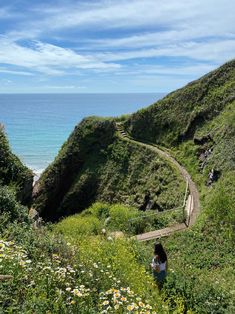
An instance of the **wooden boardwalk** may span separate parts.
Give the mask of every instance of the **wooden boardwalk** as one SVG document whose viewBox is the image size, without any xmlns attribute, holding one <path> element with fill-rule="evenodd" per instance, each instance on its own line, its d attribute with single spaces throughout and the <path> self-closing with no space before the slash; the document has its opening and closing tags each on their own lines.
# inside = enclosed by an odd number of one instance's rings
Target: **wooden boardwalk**
<svg viewBox="0 0 235 314">
<path fill-rule="evenodd" d="M 165 228 L 137 235 L 136 238 L 139 241 L 146 241 L 159 238 L 168 236 L 173 233 L 180 231 L 182 231 L 186 229 L 195 223 L 198 215 L 200 211 L 200 206 L 199 193 L 197 188 L 190 175 L 184 167 L 178 163 L 174 157 L 173 157 L 167 152 L 159 148 L 155 145 L 144 143 L 136 140 L 129 137 L 123 129 L 122 123 L 117 123 L 116 125 L 119 136 L 125 141 L 129 141 L 148 148 L 164 158 L 177 167 L 180 173 L 188 185 L 189 192 L 189 196 L 185 205 L 185 209 L 186 217 L 185 223 L 178 224 Z"/>
</svg>

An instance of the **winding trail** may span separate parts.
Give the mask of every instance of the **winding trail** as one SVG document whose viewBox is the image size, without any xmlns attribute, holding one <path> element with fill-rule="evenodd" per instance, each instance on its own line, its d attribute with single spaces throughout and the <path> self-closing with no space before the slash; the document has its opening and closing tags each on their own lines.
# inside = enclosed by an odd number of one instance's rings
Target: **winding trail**
<svg viewBox="0 0 235 314">
<path fill-rule="evenodd" d="M 193 225 L 196 221 L 198 215 L 200 211 L 200 206 L 199 193 L 196 185 L 193 181 L 190 175 L 186 169 L 177 162 L 175 158 L 172 157 L 169 153 L 158 148 L 157 146 L 144 143 L 131 138 L 126 134 L 121 123 L 116 123 L 116 127 L 118 132 L 119 137 L 123 140 L 127 141 L 146 147 L 151 150 L 155 152 L 160 156 L 167 160 L 178 168 L 179 171 L 188 186 L 189 192 L 190 193 L 187 201 L 185 210 L 187 214 L 187 220 L 185 223 L 181 223 L 165 228 L 145 233 L 137 235 L 136 238 L 139 241 L 145 241 L 159 238 L 171 235 L 173 233 L 184 230 Z"/>
</svg>

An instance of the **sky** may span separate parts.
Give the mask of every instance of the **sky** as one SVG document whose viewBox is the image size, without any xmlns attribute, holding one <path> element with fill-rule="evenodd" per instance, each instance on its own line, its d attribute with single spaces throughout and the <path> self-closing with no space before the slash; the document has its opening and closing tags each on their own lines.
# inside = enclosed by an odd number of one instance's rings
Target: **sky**
<svg viewBox="0 0 235 314">
<path fill-rule="evenodd" d="M 38 1 L 26 0 L 0 0 L 0 93 L 91 93 L 168 92 L 181 87 L 193 80 L 203 75 L 235 57 L 235 2 L 230 0 L 93 0 L 53 0 L 42 0 Z"/>
</svg>

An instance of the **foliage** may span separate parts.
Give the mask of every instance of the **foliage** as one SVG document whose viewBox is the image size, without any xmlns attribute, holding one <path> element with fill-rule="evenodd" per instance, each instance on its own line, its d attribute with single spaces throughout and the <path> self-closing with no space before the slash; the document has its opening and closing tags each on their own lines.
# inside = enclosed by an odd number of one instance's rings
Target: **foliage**
<svg viewBox="0 0 235 314">
<path fill-rule="evenodd" d="M 15 192 L 11 189 L 5 186 L 0 186 L 0 231 L 5 229 L 9 222 L 18 221 L 18 222 L 22 221 L 26 221 L 28 220 L 27 215 L 27 209 L 16 201 Z"/>
<path fill-rule="evenodd" d="M 218 230 L 226 230 L 226 238 L 229 237 L 235 241 L 235 212 L 234 208 L 235 200 L 235 171 L 228 173 L 224 174 L 223 178 L 221 180 L 213 189 L 208 198 L 207 213 L 208 215 L 213 221 L 217 226 Z"/>
<path fill-rule="evenodd" d="M 116 204 L 112 205 L 97 202 L 80 214 L 73 215 L 62 220 L 54 226 L 54 230 L 62 233 L 69 237 L 77 238 L 80 237 L 84 238 L 84 236 L 101 234 L 102 229 L 105 229 L 107 234 L 117 231 L 121 231 L 128 235 L 134 235 L 166 227 L 183 220 L 182 209 L 168 212 L 167 211 L 160 213 L 149 210 L 145 212 L 140 211 L 133 207 L 126 206 L 122 204 Z"/>
<path fill-rule="evenodd" d="M 10 149 L 8 141 L 2 128 L 0 126 L 0 185 L 11 185 L 16 192 L 16 196 L 18 200 L 24 204 L 27 204 L 31 199 L 32 186 L 33 176 L 31 171 L 26 167 L 22 164 L 18 157 L 13 154 Z"/>
<path fill-rule="evenodd" d="M 233 243 L 225 239 L 225 233 L 220 229 L 217 233 L 217 226 L 211 221 L 207 221 L 207 225 L 198 226 L 191 230 L 185 232 L 181 234 L 177 234 L 168 239 L 164 240 L 164 245 L 167 249 L 169 264 L 168 278 L 163 292 L 174 308 L 175 305 L 174 300 L 179 296 L 183 302 L 186 309 L 191 309 L 197 313 L 233 313 L 235 308 L 234 298 L 235 282 Z"/>
<path fill-rule="evenodd" d="M 50 227 L 43 227 L 43 229 L 35 230 L 28 225 L 21 223 L 11 223 L 1 236 L 6 239 L 0 240 L 0 267 L 2 275 L 11 275 L 12 279 L 2 282 L 0 288 L 0 308 L 5 313 L 82 313 L 132 313 L 136 311 L 143 313 L 168 313 L 168 303 L 162 302 L 152 276 L 146 270 L 143 263 L 141 263 L 139 244 L 134 241 L 123 239 L 111 241 L 97 236 L 78 238 L 76 234 L 70 234 L 70 225 L 66 226 L 67 233 L 70 237 L 70 243 L 66 241 L 64 237 L 50 232 Z M 10 236 L 12 240 L 5 240 Z"/>
<path fill-rule="evenodd" d="M 87 217 L 83 217 L 78 214 L 68 217 L 69 218 L 63 220 L 56 225 L 55 229 L 59 232 L 63 232 L 63 230 L 67 230 L 69 236 L 73 237 L 75 238 L 79 236 L 79 235 L 83 237 L 87 236 L 91 234 L 101 234 L 102 227 L 103 227 L 102 223 L 97 217 L 91 216 Z"/>
</svg>

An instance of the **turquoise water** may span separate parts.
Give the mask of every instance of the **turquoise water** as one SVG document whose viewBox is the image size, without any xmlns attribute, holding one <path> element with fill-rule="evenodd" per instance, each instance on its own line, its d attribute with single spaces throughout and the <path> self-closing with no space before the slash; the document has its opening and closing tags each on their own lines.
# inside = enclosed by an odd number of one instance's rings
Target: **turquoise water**
<svg viewBox="0 0 235 314">
<path fill-rule="evenodd" d="M 32 169 L 35 173 L 40 174 L 56 156 L 60 147 L 68 137 L 77 123 L 78 123 L 85 117 L 90 115 L 107 116 L 115 116 L 134 112 L 139 109 L 152 103 L 163 96 L 163 94 L 154 94 L 4 94 L 0 95 L 0 123 L 3 123 L 13 152 L 18 155 L 25 164 Z"/>
</svg>

